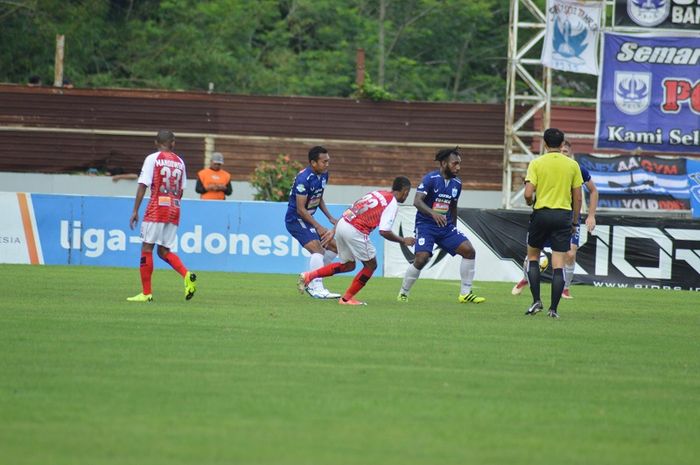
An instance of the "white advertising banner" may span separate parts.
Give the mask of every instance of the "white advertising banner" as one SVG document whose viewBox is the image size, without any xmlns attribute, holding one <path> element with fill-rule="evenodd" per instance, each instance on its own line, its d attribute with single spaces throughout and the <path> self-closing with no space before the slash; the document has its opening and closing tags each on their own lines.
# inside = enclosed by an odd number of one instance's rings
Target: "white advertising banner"
<svg viewBox="0 0 700 465">
<path fill-rule="evenodd" d="M 0 263 L 23 264 L 37 264 L 43 262 L 40 246 L 37 241 L 36 226 L 30 196 L 23 193 L 10 193 L 0 192 L 0 232 Z"/>
<path fill-rule="evenodd" d="M 476 251 L 476 281 L 494 281 L 517 282 L 522 278 L 522 270 L 520 265 L 510 257 L 506 258 L 500 257 L 498 253 L 492 249 L 470 228 L 462 220 L 458 218 L 458 229 L 464 233 L 469 239 Z M 430 261 L 422 271 L 420 278 L 454 280 L 460 280 L 460 275 L 459 271 L 461 256 L 452 257 L 440 249 L 436 249 Z M 390 241 L 385 241 L 384 277 L 403 277 L 407 266 L 412 262 L 414 257 L 413 248 L 409 248 Z M 412 206 L 401 206 L 394 223 L 393 230 L 396 234 L 403 236 L 414 236 L 416 208 Z"/>
<path fill-rule="evenodd" d="M 599 71 L 597 57 L 600 24 L 603 2 L 588 2 L 572 0 L 548 0 L 547 7 L 546 29 L 541 59 L 543 65 L 557 70 L 598 75 Z"/>
</svg>

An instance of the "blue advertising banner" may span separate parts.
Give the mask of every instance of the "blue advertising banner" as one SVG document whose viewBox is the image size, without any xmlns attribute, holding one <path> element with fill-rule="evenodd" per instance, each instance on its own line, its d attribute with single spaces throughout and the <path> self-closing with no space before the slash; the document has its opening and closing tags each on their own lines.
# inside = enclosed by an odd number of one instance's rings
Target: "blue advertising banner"
<svg viewBox="0 0 700 465">
<path fill-rule="evenodd" d="M 689 182 L 690 198 L 692 213 L 694 218 L 700 218 L 700 160 L 692 159 L 687 159 L 687 170 Z"/>
<path fill-rule="evenodd" d="M 193 270 L 274 273 L 298 273 L 308 268 L 308 253 L 288 233 L 283 222 L 287 203 L 183 200 L 181 221 L 178 231 L 177 246 L 174 250 L 188 267 Z M 137 267 L 140 254 L 139 226 L 133 231 L 129 229 L 128 220 L 134 199 L 122 198 L 31 194 L 39 248 L 45 264 Z M 374 275 L 383 276 L 384 240 L 375 230 L 370 236 L 377 250 L 378 268 Z M 334 216 L 339 217 L 347 206 L 327 205 Z M 169 267 L 157 258 L 154 262 L 158 268 Z M 331 225 L 325 218 L 320 219 L 321 224 Z"/>
<path fill-rule="evenodd" d="M 580 165 L 589 171 L 599 193 L 598 206 L 604 208 L 649 210 L 690 210 L 689 178 L 686 169 L 686 159 L 681 157 L 672 159 L 649 156 L 626 156 L 604 157 L 576 153 L 575 158 Z"/>
<path fill-rule="evenodd" d="M 629 150 L 640 149 L 653 152 L 700 153 L 700 37 L 677 36 L 625 35 L 606 33 L 604 37 L 604 54 L 598 90 L 596 137 L 596 147 Z"/>
</svg>

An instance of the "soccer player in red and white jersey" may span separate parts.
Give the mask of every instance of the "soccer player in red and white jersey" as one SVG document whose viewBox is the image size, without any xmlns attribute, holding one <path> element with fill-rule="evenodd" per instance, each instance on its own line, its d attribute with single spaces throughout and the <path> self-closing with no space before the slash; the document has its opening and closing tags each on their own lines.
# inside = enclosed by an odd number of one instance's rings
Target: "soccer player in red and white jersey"
<svg viewBox="0 0 700 465">
<path fill-rule="evenodd" d="M 138 186 L 132 214 L 130 220 L 130 228 L 134 229 L 139 219 L 138 211 L 147 189 L 150 187 L 150 199 L 147 205 L 141 228 L 142 247 L 141 251 L 140 270 L 143 292 L 126 300 L 137 302 L 152 302 L 151 278 L 153 270 L 153 261 L 152 252 L 155 244 L 159 245 L 157 251 L 159 257 L 165 261 L 184 278 L 186 300 L 191 299 L 196 291 L 196 275 L 187 270 L 177 255 L 169 250 L 176 244 L 176 235 L 180 217 L 181 198 L 186 184 L 186 171 L 184 161 L 172 151 L 175 144 L 174 134 L 168 130 L 159 130 L 155 142 L 158 150 L 146 157 L 138 180 Z"/>
<path fill-rule="evenodd" d="M 392 191 L 373 191 L 364 196 L 347 209 L 333 229 L 327 231 L 322 238 L 322 243 L 326 243 L 335 237 L 340 261 L 332 263 L 312 271 L 300 273 L 298 287 L 301 294 L 313 279 L 355 270 L 356 260 L 360 260 L 364 266 L 355 277 L 343 296 L 339 300 L 339 304 L 348 305 L 366 305 L 353 297 L 367 284 L 377 266 L 376 250 L 369 239 L 369 235 L 377 226 L 381 235 L 387 240 L 411 246 L 415 243 L 414 237 L 401 237 L 392 232 L 392 226 L 398 210 L 398 203 L 403 203 L 409 195 L 411 184 L 408 178 L 401 176 L 393 180 Z"/>
</svg>

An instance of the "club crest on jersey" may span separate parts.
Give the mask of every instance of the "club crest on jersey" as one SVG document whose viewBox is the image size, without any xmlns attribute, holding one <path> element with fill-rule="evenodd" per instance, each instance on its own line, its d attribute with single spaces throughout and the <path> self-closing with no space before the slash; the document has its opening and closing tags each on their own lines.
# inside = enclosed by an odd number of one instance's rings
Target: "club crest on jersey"
<svg viewBox="0 0 700 465">
<path fill-rule="evenodd" d="M 326 180 L 324 177 L 321 181 L 322 188 L 325 189 L 326 185 Z"/>
<path fill-rule="evenodd" d="M 458 189 L 455 187 L 453 188 L 452 189 L 452 198 L 457 197 L 458 193 Z"/>
<path fill-rule="evenodd" d="M 302 184 L 298 184 L 296 188 L 296 190 L 300 193 L 304 193 L 305 191 L 305 186 Z"/>
<path fill-rule="evenodd" d="M 628 115 L 636 115 L 641 113 L 647 109 L 650 103 L 651 97 L 651 73 L 641 72 L 631 72 L 615 71 L 614 102 L 618 110 Z"/>
<path fill-rule="evenodd" d="M 670 0 L 627 0 L 627 11 L 630 18 L 640 26 L 649 27 L 657 26 L 666 20 L 670 12 Z"/>
</svg>

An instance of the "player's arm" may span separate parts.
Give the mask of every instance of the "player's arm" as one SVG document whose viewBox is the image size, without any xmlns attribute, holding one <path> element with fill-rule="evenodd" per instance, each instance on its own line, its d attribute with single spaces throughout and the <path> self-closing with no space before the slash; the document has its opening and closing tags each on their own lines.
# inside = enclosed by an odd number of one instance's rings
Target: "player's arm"
<svg viewBox="0 0 700 465">
<path fill-rule="evenodd" d="M 225 186 L 224 193 L 227 197 L 228 196 L 232 194 L 232 185 L 230 180 Z"/>
<path fill-rule="evenodd" d="M 585 221 L 587 228 L 588 232 L 593 232 L 596 226 L 596 221 L 595 216 L 599 197 L 599 193 L 596 186 L 592 179 L 591 179 L 585 183 L 585 184 L 589 191 L 590 195 L 589 197 L 590 199 L 588 210 L 588 215 Z"/>
<path fill-rule="evenodd" d="M 582 190 L 579 185 L 578 187 L 572 188 L 571 192 L 572 198 L 572 218 L 575 219 L 572 225 L 573 229 L 578 223 L 578 218 L 580 217 L 580 213 L 582 202 Z"/>
<path fill-rule="evenodd" d="M 415 243 L 415 237 L 403 237 L 396 235 L 393 231 L 389 230 L 385 231 L 386 230 L 380 230 L 379 233 L 383 238 L 389 241 L 399 243 L 408 246 L 413 246 Z"/>
<path fill-rule="evenodd" d="M 457 199 L 454 199 L 450 204 L 449 210 L 453 225 L 457 226 L 457 203 L 458 203 Z"/>
<path fill-rule="evenodd" d="M 536 190 L 536 186 L 531 182 L 526 180 L 524 196 L 526 203 L 528 206 L 532 206 L 534 203 L 534 198 Z M 580 205 L 579 208 L 580 210 Z"/>
<path fill-rule="evenodd" d="M 337 219 L 331 215 L 325 203 L 325 201 L 322 196 L 319 205 L 319 207 L 324 214 L 333 225 L 337 224 Z"/>
<path fill-rule="evenodd" d="M 414 200 L 414 206 L 422 213 L 428 216 L 431 216 L 437 224 L 439 226 L 445 226 L 447 221 L 446 222 L 446 217 L 433 211 L 425 202 L 424 200 L 427 194 L 424 192 L 417 191 L 415 195 Z"/>
<path fill-rule="evenodd" d="M 138 216 L 138 211 L 146 192 L 147 186 L 144 184 L 139 183 L 138 186 L 133 209 L 132 214 L 130 218 L 130 228 L 133 230 L 138 222 L 139 217 Z"/>
<path fill-rule="evenodd" d="M 195 188 L 195 192 L 199 194 L 204 194 L 207 190 L 203 184 L 201 180 L 200 176 L 197 176 L 197 180 Z"/>
<path fill-rule="evenodd" d="M 312 225 L 317 231 L 320 236 L 327 230 L 318 223 L 308 211 L 306 207 L 307 196 L 296 193 L 296 210 L 298 215 L 306 222 Z"/>
</svg>

